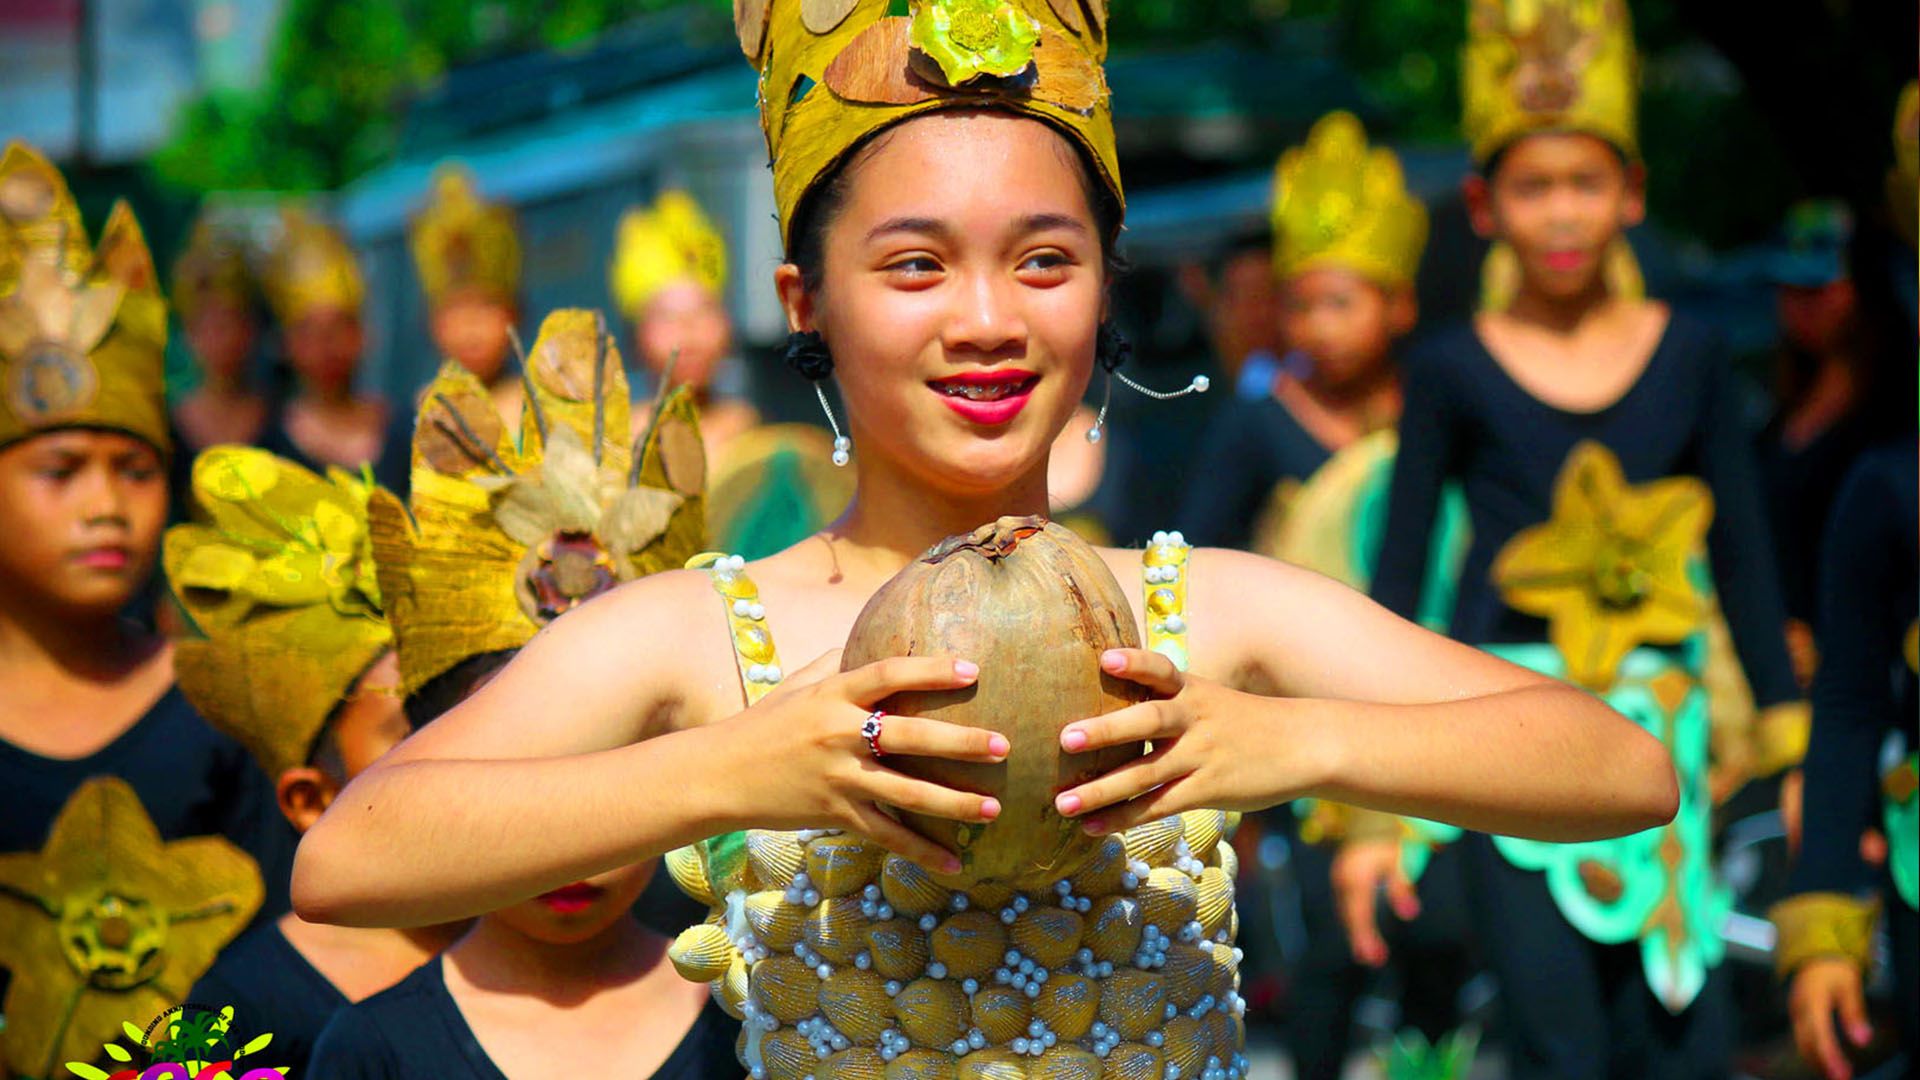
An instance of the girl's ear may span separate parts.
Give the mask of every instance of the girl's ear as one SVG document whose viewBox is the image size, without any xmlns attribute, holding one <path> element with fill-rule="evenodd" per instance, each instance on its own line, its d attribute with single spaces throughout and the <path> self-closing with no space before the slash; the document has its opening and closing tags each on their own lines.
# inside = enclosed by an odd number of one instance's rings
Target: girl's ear
<svg viewBox="0 0 1920 1080">
<path fill-rule="evenodd" d="M 790 332 L 797 333 L 816 330 L 814 298 L 806 287 L 800 267 L 792 263 L 784 263 L 775 270 L 775 287 L 786 316 Z"/>
<path fill-rule="evenodd" d="M 1621 215 L 1621 224 L 1623 229 L 1639 226 L 1646 218 L 1646 169 L 1643 163 L 1635 161 L 1624 164 L 1625 191 Z"/>
</svg>

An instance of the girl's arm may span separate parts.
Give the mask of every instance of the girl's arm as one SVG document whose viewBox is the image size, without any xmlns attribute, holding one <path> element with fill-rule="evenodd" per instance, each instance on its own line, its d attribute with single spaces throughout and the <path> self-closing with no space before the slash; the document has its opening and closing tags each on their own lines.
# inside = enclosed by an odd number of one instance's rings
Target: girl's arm
<svg viewBox="0 0 1920 1080">
<path fill-rule="evenodd" d="M 946 658 L 895 659 L 839 674 L 837 651 L 791 677 L 779 692 L 721 722 L 658 735 L 671 711 L 697 710 L 688 689 L 699 685 L 689 655 L 724 636 L 687 627 L 687 613 L 717 611 L 703 575 L 672 573 L 622 588 L 555 621 L 479 692 L 411 737 L 351 781 L 301 842 L 294 868 L 292 899 L 302 918 L 350 925 L 409 926 L 446 922 L 492 911 L 609 869 L 638 862 L 699 839 L 744 827 L 839 827 L 857 830 L 908 857 L 940 868 L 952 855 L 879 812 L 876 801 L 964 821 L 987 821 L 999 812 L 996 801 L 918 781 L 879 765 L 857 733 L 871 705 L 902 689 L 954 689 L 974 681 L 973 665 Z M 1007 741 L 991 732 L 892 715 L 885 726 L 889 753 L 988 761 L 1005 757 Z"/>
<path fill-rule="evenodd" d="M 1164 657 L 1138 650 L 1115 650 L 1103 660 L 1108 671 L 1154 689 L 1157 699 L 1067 726 L 1060 737 L 1068 751 L 1152 739 L 1153 753 L 1059 797 L 1060 811 L 1077 815 L 1125 803 L 1090 818 L 1089 827 L 1101 833 L 1190 808 L 1257 809 L 1307 795 L 1441 821 L 1480 831 L 1567 842 L 1613 836 L 1665 824 L 1677 810 L 1678 793 L 1671 758 L 1658 741 L 1598 699 L 1408 623 L 1345 587 L 1307 571 L 1255 556 L 1212 550 L 1195 552 L 1190 601 L 1194 656 L 1216 658 L 1210 668 L 1235 684 L 1271 687 L 1284 697 L 1261 696 L 1176 671 Z"/>
</svg>

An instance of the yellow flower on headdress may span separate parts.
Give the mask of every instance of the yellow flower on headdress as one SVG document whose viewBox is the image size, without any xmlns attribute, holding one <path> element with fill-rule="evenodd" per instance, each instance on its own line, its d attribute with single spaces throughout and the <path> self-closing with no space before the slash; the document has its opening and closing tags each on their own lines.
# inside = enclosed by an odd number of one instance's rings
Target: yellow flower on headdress
<svg viewBox="0 0 1920 1080">
<path fill-rule="evenodd" d="M 364 297 L 364 285 L 356 256 L 344 236 L 334 227 L 322 222 L 297 207 L 287 207 L 281 211 L 281 235 L 269 251 L 262 282 L 277 320 L 286 326 L 317 310 L 336 309 L 358 313 Z"/>
<path fill-rule="evenodd" d="M 1469 0 L 1468 37 L 1462 60 L 1463 129 L 1476 162 L 1483 163 L 1517 138 L 1534 132 L 1556 130 L 1585 132 L 1603 138 L 1630 156 L 1637 157 L 1637 62 L 1626 0 Z"/>
<path fill-rule="evenodd" d="M 164 401 L 163 355 L 166 339 L 166 314 L 143 234 L 125 202 L 115 203 L 97 248 L 91 249 L 63 179 L 44 157 L 15 141 L 0 160 L 0 326 L 0 445 L 43 431 L 66 427 L 96 427 L 128 432 L 165 451 L 171 443 Z"/>
<path fill-rule="evenodd" d="M 1350 113 L 1336 110 L 1317 121 L 1303 146 L 1287 150 L 1277 166 L 1273 215 L 1275 268 L 1280 277 L 1289 277 L 1316 266 L 1331 265 L 1351 269 L 1386 287 L 1411 284 L 1424 247 L 1428 223 L 1425 207 L 1407 192 L 1398 158 L 1386 147 L 1369 147 L 1362 123 Z"/>
<path fill-rule="evenodd" d="M 134 790 L 118 777 L 98 777 L 81 784 L 58 814 L 42 851 L 0 855 L 0 965 L 14 973 L 4 1002 L 5 1028 L 0 1030 L 0 1069 L 9 1075 L 52 1076 L 62 1062 L 91 1060 L 127 1019 L 146 1019 L 180 1000 L 260 907 L 265 890 L 255 861 L 221 836 L 197 837 L 164 843 Z"/>
<path fill-rule="evenodd" d="M 1570 681 L 1600 691 L 1610 686 L 1622 657 L 1641 643 L 1677 644 L 1701 627 L 1708 611 L 1688 574 L 1688 562 L 1702 544 L 1713 513 L 1712 495 L 1697 477 L 1675 477 L 1627 485 L 1615 454 L 1597 442 L 1582 442 L 1574 447 L 1556 480 L 1551 520 L 1518 532 L 1497 554 L 1490 573 L 1507 604 L 1516 610 L 1548 619 L 1550 640 L 1566 659 Z"/>
<path fill-rule="evenodd" d="M 255 304 L 255 282 L 243 239 L 231 230 L 222 228 L 203 216 L 194 226 L 187 246 L 175 263 L 171 280 L 174 306 L 184 320 L 191 320 L 207 301 L 216 299 L 245 310 Z"/>
<path fill-rule="evenodd" d="M 501 304 L 513 304 L 519 286 L 521 255 L 514 215 L 509 208 L 482 200 L 468 171 L 458 165 L 441 166 L 434 176 L 430 201 L 411 224 L 410 244 L 415 264 L 430 305 L 437 305 L 459 290 L 474 290 Z"/>
<path fill-rule="evenodd" d="M 677 189 L 662 193 L 651 207 L 630 209 L 620 218 L 609 286 L 619 310 L 634 322 L 642 318 L 647 304 L 665 288 L 680 282 L 692 282 L 718 296 L 727 276 L 727 243 L 691 196 Z"/>
<path fill-rule="evenodd" d="M 410 694 L 469 657 L 520 647 L 552 619 L 615 585 L 662 569 L 678 569 L 703 546 L 705 461 L 691 397 L 683 388 L 668 395 L 637 446 L 630 444 L 629 401 L 620 356 L 598 312 L 564 309 L 548 315 L 527 360 L 527 401 L 518 434 L 507 431 L 483 385 L 457 363 L 444 364 L 422 403 L 414 440 L 410 509 L 385 490 L 374 492 L 368 509 L 381 590 L 397 643 L 404 692 Z"/>
<path fill-rule="evenodd" d="M 163 563 L 170 586 L 199 634 L 185 637 L 176 646 L 175 669 L 182 691 L 211 723 L 243 743 L 273 778 L 307 762 L 331 712 L 392 641 L 378 589 L 367 520 L 370 485 L 337 468 L 323 479 L 295 464 L 254 448 L 214 447 L 194 462 L 192 488 L 202 522 L 171 527 L 164 540 Z"/>
<path fill-rule="evenodd" d="M 914 10 L 909 30 L 909 44 L 936 63 L 947 86 L 959 87 L 983 76 L 1006 78 L 1019 74 L 1030 65 L 1041 32 L 1038 23 L 1005 0 L 929 0 Z"/>
</svg>

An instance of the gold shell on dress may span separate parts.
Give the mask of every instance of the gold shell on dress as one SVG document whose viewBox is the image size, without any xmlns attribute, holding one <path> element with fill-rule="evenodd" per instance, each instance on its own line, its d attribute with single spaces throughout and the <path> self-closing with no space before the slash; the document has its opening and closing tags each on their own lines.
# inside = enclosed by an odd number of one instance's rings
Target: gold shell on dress
<svg viewBox="0 0 1920 1080">
<path fill-rule="evenodd" d="M 1184 812 L 1181 816 L 1183 835 L 1192 856 L 1205 861 L 1226 834 L 1227 816 L 1225 811 L 1203 809 Z"/>
<path fill-rule="evenodd" d="M 803 921 L 802 935 L 807 944 L 823 957 L 836 964 L 852 964 L 855 955 L 866 946 L 867 918 L 861 913 L 859 897 L 844 896 L 823 900 Z"/>
<path fill-rule="evenodd" d="M 802 848 L 794 834 L 772 830 L 752 829 L 747 832 L 745 843 L 749 864 L 760 887 L 764 889 L 784 890 L 804 866 L 805 856 Z"/>
<path fill-rule="evenodd" d="M 1144 823 L 1124 831 L 1121 835 L 1129 859 L 1142 861 L 1153 867 L 1163 866 L 1171 861 L 1175 844 L 1184 837 L 1184 829 L 1179 816 L 1170 816 L 1159 820 Z"/>
<path fill-rule="evenodd" d="M 882 976 L 871 971 L 848 968 L 837 971 L 819 984 L 818 999 L 820 1010 L 836 1029 L 857 1045 L 873 1045 L 878 1043 L 881 1033 L 891 1025 L 893 1017 L 892 999 L 886 994 Z"/>
<path fill-rule="evenodd" d="M 1226 928 L 1228 919 L 1232 910 L 1235 893 L 1231 878 L 1219 867 L 1207 867 L 1196 881 L 1197 904 L 1195 917 L 1201 924 L 1204 936 L 1209 940 Z"/>
<path fill-rule="evenodd" d="M 869 925 L 865 932 L 873 970 L 888 979 L 907 980 L 917 977 L 924 971 L 929 957 L 927 937 L 911 920 L 895 919 Z"/>
<path fill-rule="evenodd" d="M 770 1080 L 799 1080 L 811 1073 L 818 1064 L 818 1060 L 806 1037 L 791 1029 L 780 1029 L 766 1034 L 760 1042 L 760 1052 Z"/>
<path fill-rule="evenodd" d="M 936 882 L 925 869 L 896 855 L 888 855 L 884 861 L 880 881 L 884 898 L 898 913 L 917 916 L 944 911 L 949 902 L 950 891 Z"/>
<path fill-rule="evenodd" d="M 1233 945 L 1209 942 L 1202 947 L 1211 953 L 1213 972 L 1208 982 L 1214 989 L 1218 997 L 1222 989 L 1236 989 L 1239 984 L 1238 962 L 1234 957 Z"/>
<path fill-rule="evenodd" d="M 1163 1057 L 1160 1050 L 1142 1044 L 1129 1042 L 1118 1045 L 1107 1056 L 1103 1075 L 1106 1080 L 1163 1080 L 1164 1073 Z"/>
<path fill-rule="evenodd" d="M 1225 1060 L 1231 1051 L 1224 1052 L 1206 1040 L 1206 1032 L 1201 1020 L 1182 1014 L 1166 1022 L 1163 1028 L 1164 1038 L 1163 1046 L 1167 1064 L 1177 1066 L 1181 1077 L 1197 1077 L 1202 1074 L 1204 1060 L 1209 1056 L 1218 1056 Z"/>
<path fill-rule="evenodd" d="M 851 835 L 839 834 L 824 836 L 814 840 L 805 847 L 805 867 L 812 885 L 824 897 L 842 897 L 857 892 L 872 881 L 880 866 L 884 851 L 872 842 Z"/>
<path fill-rule="evenodd" d="M 759 943 L 774 951 L 788 950 L 800 940 L 803 924 L 808 915 L 807 909 L 786 901 L 780 891 L 767 891 L 751 894 L 745 900 L 745 915 L 749 926 Z"/>
<path fill-rule="evenodd" d="M 906 985 L 894 999 L 894 1006 L 898 1021 L 898 1027 L 913 1043 L 923 1046 L 948 1046 L 966 1033 L 967 1002 L 958 982 L 920 978 Z"/>
<path fill-rule="evenodd" d="M 1075 895 L 1096 897 L 1119 893 L 1122 888 L 1122 879 L 1127 870 L 1128 853 L 1125 841 L 1119 836 L 1110 836 L 1102 844 L 1093 857 L 1071 878 Z"/>
<path fill-rule="evenodd" d="M 1144 910 L 1139 902 L 1130 896 L 1106 896 L 1095 902 L 1088 919 L 1083 940 L 1098 960 L 1119 964 L 1128 962 L 1138 950 L 1145 924 Z"/>
<path fill-rule="evenodd" d="M 1171 937 L 1193 920 L 1197 906 L 1197 890 L 1194 880 L 1182 871 L 1167 867 L 1157 867 L 1150 871 L 1147 881 L 1143 882 L 1137 894 L 1148 923 L 1157 926 Z"/>
<path fill-rule="evenodd" d="M 1167 949 L 1165 965 L 1159 969 L 1166 979 L 1168 999 L 1183 1010 L 1196 1003 L 1212 983 L 1214 971 L 1212 954 L 1208 951 L 1185 943 L 1175 943 Z"/>
<path fill-rule="evenodd" d="M 784 1023 L 793 1023 L 812 1015 L 816 1008 L 819 979 L 814 969 L 794 956 L 772 956 L 753 965 L 750 974 L 750 994 L 757 1006 Z"/>
<path fill-rule="evenodd" d="M 956 1080 L 956 1062 L 950 1053 L 930 1049 L 914 1049 L 900 1055 L 886 1065 L 884 1080 Z"/>
<path fill-rule="evenodd" d="M 672 880 L 686 894 L 705 906 L 711 908 L 717 906 L 717 900 L 712 892 L 704 861 L 696 845 L 689 845 L 671 850 L 663 856 L 663 862 Z"/>
<path fill-rule="evenodd" d="M 1216 848 L 1214 862 L 1219 867 L 1230 882 L 1237 880 L 1237 874 L 1239 866 L 1239 859 L 1237 851 L 1230 843 L 1223 843 Z"/>
<path fill-rule="evenodd" d="M 1012 945 L 1026 957 L 1051 970 L 1063 966 L 1079 947 L 1085 922 L 1079 914 L 1056 907 L 1034 906 L 1016 918 L 1009 935 Z"/>
<path fill-rule="evenodd" d="M 1089 1051 L 1076 1047 L 1055 1045 L 1028 1065 L 1028 1080 L 1100 1080 L 1102 1073 L 1102 1060 Z"/>
<path fill-rule="evenodd" d="M 1163 1023 L 1166 1000 L 1166 979 L 1157 972 L 1128 968 L 1116 970 L 1111 977 L 1104 980 L 1099 1008 L 1099 1018 L 1124 1038 L 1139 1040 Z"/>
<path fill-rule="evenodd" d="M 736 952 L 730 961 L 728 968 L 721 979 L 711 984 L 712 995 L 727 1014 L 737 1020 L 742 1018 L 744 1007 L 748 997 L 750 978 L 749 969 L 744 957 Z"/>
<path fill-rule="evenodd" d="M 978 978 L 991 973 L 999 963 L 1007 947 L 1007 931 L 997 916 L 985 911 L 971 909 L 954 915 L 938 926 L 932 933 L 931 952 L 934 961 L 946 966 L 947 977 L 954 979 Z"/>
<path fill-rule="evenodd" d="M 959 1061 L 956 1073 L 957 1080 L 1027 1080 L 1026 1059 L 1005 1049 L 988 1048 L 970 1053 Z"/>
<path fill-rule="evenodd" d="M 1101 993 L 1099 983 L 1082 976 L 1062 973 L 1051 975 L 1034 1004 L 1034 1013 L 1063 1041 L 1075 1040 L 1086 1036 L 1097 1017 Z"/>
<path fill-rule="evenodd" d="M 708 923 L 701 923 L 684 930 L 669 948 L 668 955 L 677 972 L 689 982 L 703 983 L 724 977 L 736 952 L 724 929 Z"/>
<path fill-rule="evenodd" d="M 865 1047 L 856 1046 L 834 1054 L 820 1062 L 814 1074 L 818 1080 L 885 1080 L 885 1063 L 877 1052 Z"/>
<path fill-rule="evenodd" d="M 970 1026 L 981 1031 L 990 1045 L 1003 1046 L 1025 1033 L 1032 1015 L 1032 1002 L 1023 992 L 1008 986 L 990 986 L 982 988 L 972 996 Z"/>
</svg>

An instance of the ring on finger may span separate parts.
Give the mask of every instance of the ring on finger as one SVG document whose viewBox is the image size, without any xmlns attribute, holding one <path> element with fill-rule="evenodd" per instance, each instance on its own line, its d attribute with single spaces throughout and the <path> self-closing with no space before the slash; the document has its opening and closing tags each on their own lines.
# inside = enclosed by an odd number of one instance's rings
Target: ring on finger
<svg viewBox="0 0 1920 1080">
<path fill-rule="evenodd" d="M 866 740 L 869 750 L 876 759 L 886 756 L 880 745 L 883 726 L 884 711 L 876 709 L 867 716 L 860 729 L 861 736 Z"/>
</svg>

